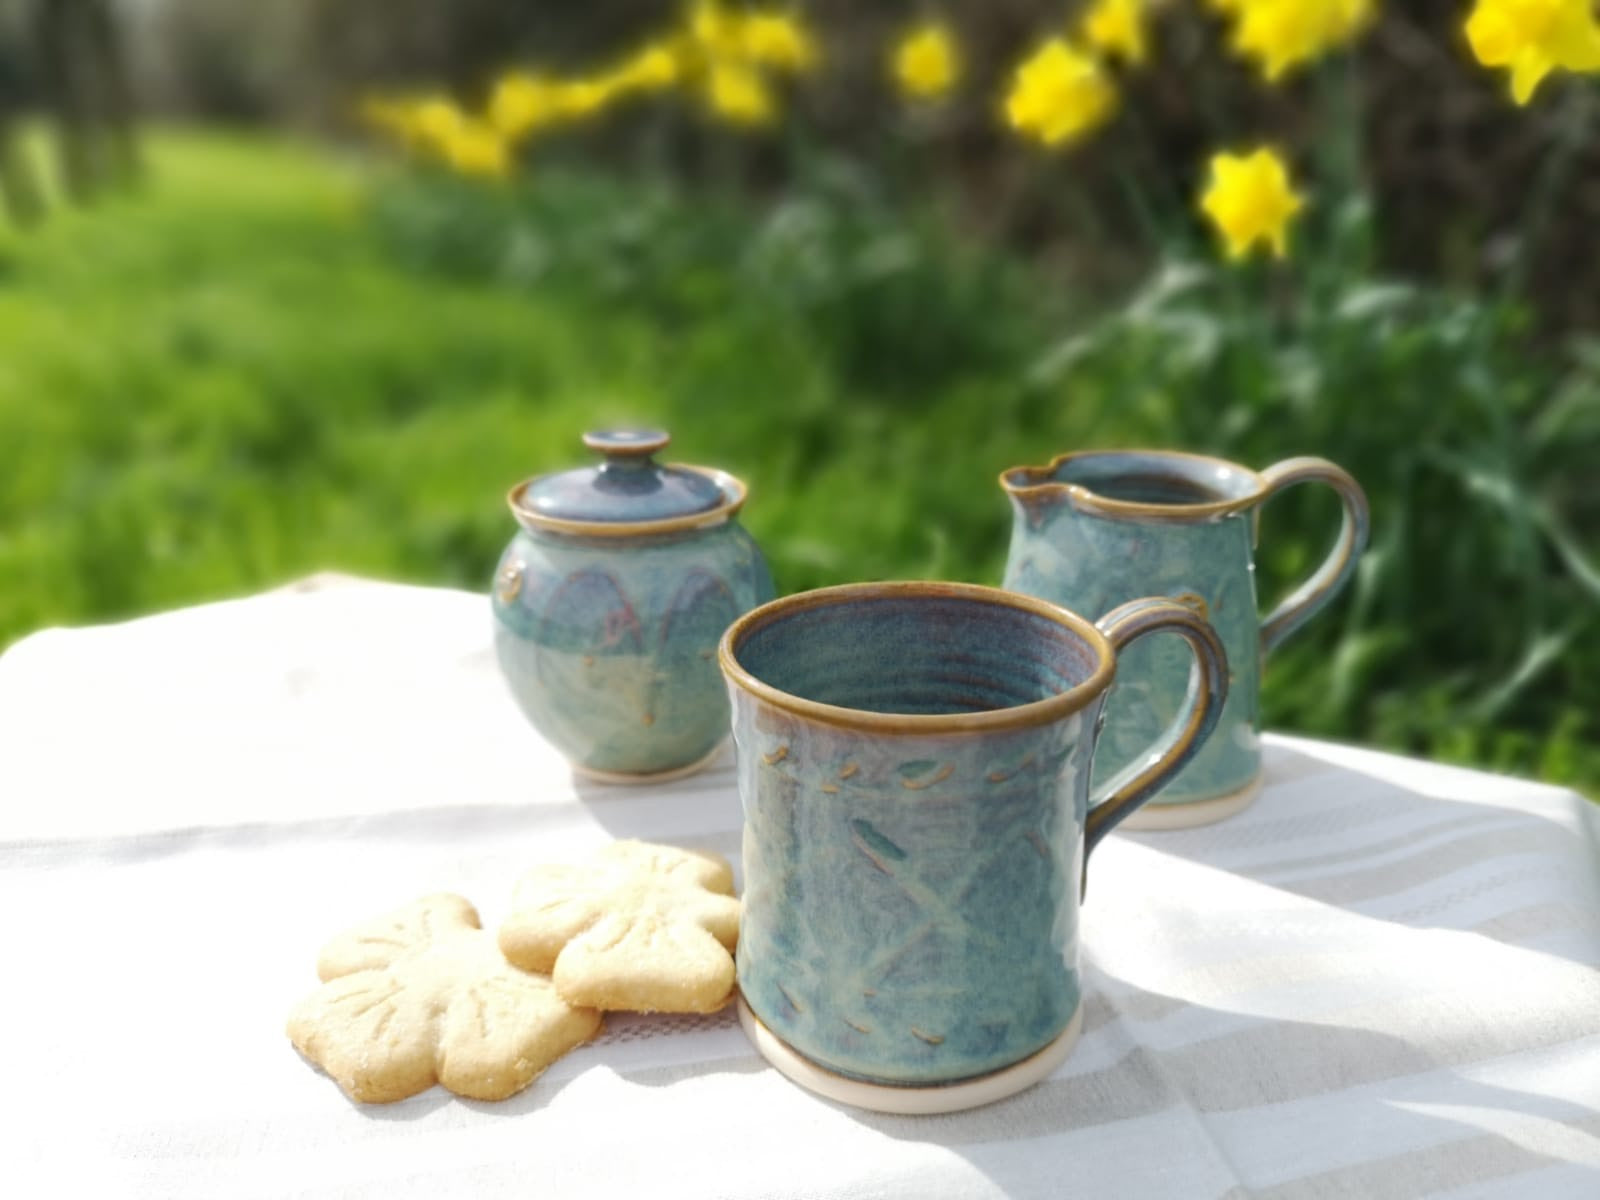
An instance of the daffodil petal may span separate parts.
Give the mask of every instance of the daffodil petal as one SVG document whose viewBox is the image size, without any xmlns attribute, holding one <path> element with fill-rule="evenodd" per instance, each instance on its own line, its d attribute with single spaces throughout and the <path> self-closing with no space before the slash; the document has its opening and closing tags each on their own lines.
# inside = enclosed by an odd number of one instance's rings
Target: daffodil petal
<svg viewBox="0 0 1600 1200">
<path fill-rule="evenodd" d="M 1527 105 L 1539 84 L 1556 65 L 1545 55 L 1533 50 L 1526 50 L 1517 56 L 1513 69 L 1512 80 L 1512 92 L 1515 102 L 1520 106 Z"/>
</svg>

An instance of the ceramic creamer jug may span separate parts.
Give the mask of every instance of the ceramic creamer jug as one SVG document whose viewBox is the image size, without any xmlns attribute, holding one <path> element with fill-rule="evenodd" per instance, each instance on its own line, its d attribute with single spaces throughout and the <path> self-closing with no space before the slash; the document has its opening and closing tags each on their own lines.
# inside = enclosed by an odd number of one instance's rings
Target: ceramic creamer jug
<svg viewBox="0 0 1600 1200">
<path fill-rule="evenodd" d="M 657 462 L 653 456 L 669 444 L 667 434 L 650 430 L 613 430 L 585 434 L 585 445 L 604 456 L 600 465 L 532 478 L 512 488 L 507 501 L 520 528 L 499 562 L 493 594 L 496 651 L 506 682 L 529 721 L 583 774 L 609 782 L 640 782 L 687 774 L 709 762 L 729 733 L 731 709 L 715 655 L 720 635 L 739 615 L 773 597 L 773 583 L 761 551 L 735 518 L 746 498 L 745 484 L 722 470 Z"/>
<path fill-rule="evenodd" d="M 1368 536 L 1367 501 L 1354 479 L 1336 465 L 1318 458 L 1292 458 L 1259 472 L 1220 459 L 1177 452 L 1140 450 L 1067 453 L 1040 467 L 1016 467 L 999 478 L 1014 505 L 1014 524 L 1003 586 L 1083 612 L 1103 612 L 1139 596 L 1166 596 L 1190 605 L 1220 632 L 1227 651 L 1233 683 L 1218 727 L 1206 746 L 1153 800 L 1125 823 L 1132 828 L 1177 828 L 1221 819 L 1248 805 L 1260 786 L 1259 685 L 1262 656 L 1326 605 L 1350 579 Z M 1258 510 L 1270 497 L 1288 486 L 1313 481 L 1331 485 L 1344 505 L 1337 545 L 1315 573 L 1264 619 L 1257 615 L 1254 554 Z M 1102 778 L 1128 766 L 1173 719 L 1191 661 L 1186 648 L 1169 638 L 1150 638 L 1130 647 L 1119 662 L 1115 687 L 1108 700 L 1095 775 Z"/>
</svg>

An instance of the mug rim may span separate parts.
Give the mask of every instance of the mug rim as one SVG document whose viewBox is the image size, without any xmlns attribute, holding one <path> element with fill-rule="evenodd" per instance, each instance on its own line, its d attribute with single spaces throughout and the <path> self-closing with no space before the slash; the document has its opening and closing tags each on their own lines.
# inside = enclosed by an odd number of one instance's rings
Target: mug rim
<svg viewBox="0 0 1600 1200">
<path fill-rule="evenodd" d="M 1177 450 L 1133 447 L 1074 451 L 1058 454 L 1042 467 L 1026 465 L 1008 468 L 1000 473 L 999 480 L 1003 489 L 1012 496 L 1024 497 L 1063 491 L 1080 507 L 1088 511 L 1116 516 L 1158 518 L 1170 521 L 1193 521 L 1208 520 L 1248 511 L 1263 501 L 1268 493 L 1268 483 L 1259 471 L 1217 456 Z M 1210 465 L 1240 474 L 1255 485 L 1247 495 L 1202 502 L 1158 502 L 1122 500 L 1107 496 L 1088 485 L 1051 478 L 1066 463 L 1113 457 L 1136 457 Z M 1026 477 L 1041 476 L 1037 481 L 1018 483 L 1011 478 L 1019 473 Z"/>
<path fill-rule="evenodd" d="M 718 662 L 727 680 L 757 698 L 792 713 L 830 725 L 865 731 L 911 735 L 990 732 L 1043 726 L 1080 711 L 1109 691 L 1116 671 L 1115 654 L 1108 638 L 1089 620 L 1066 608 L 1023 594 L 977 584 L 927 581 L 886 581 L 828 586 L 780 597 L 747 612 L 729 626 L 718 644 Z M 905 714 L 879 712 L 807 699 L 769 684 L 746 669 L 737 658 L 738 645 L 751 634 L 793 613 L 854 602 L 918 597 L 967 600 L 1041 616 L 1078 636 L 1095 654 L 1095 667 L 1086 680 L 1054 695 L 1019 705 L 967 713 Z"/>
</svg>

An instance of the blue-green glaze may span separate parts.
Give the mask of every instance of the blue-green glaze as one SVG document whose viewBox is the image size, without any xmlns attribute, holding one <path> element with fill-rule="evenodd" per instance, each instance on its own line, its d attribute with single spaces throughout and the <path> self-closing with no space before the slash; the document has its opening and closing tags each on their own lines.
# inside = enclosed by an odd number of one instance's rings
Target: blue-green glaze
<svg viewBox="0 0 1600 1200">
<path fill-rule="evenodd" d="M 1277 484 L 1248 469 L 1214 459 L 1154 451 L 1116 451 L 1067 455 L 1045 468 L 1016 468 L 1001 477 L 1014 502 L 1015 520 L 1002 586 L 1080 611 L 1099 612 L 1139 596 L 1167 596 L 1189 605 L 1215 625 L 1228 652 L 1231 688 L 1218 725 L 1208 743 L 1152 803 L 1178 804 L 1229 795 L 1253 783 L 1261 769 L 1259 697 L 1264 638 L 1255 587 L 1254 544 L 1258 508 Z M 1192 659 L 1176 638 L 1150 638 L 1132 646 L 1119 657 L 1117 681 L 1109 699 L 1095 776 L 1103 780 L 1135 759 L 1173 718 Z M 1366 512 L 1352 480 L 1321 460 L 1294 460 L 1316 469 L 1283 480 L 1284 485 L 1312 478 L 1347 486 L 1353 498 L 1344 534 L 1351 542 L 1338 570 L 1284 605 L 1283 633 L 1310 616 L 1345 583 L 1366 535 Z M 1201 508 L 1217 510 L 1196 518 Z"/>
<path fill-rule="evenodd" d="M 948 1082 L 980 1075 L 1019 1061 L 1060 1035 L 1080 1003 L 1078 920 L 1090 754 L 1103 691 L 1072 713 L 1026 729 L 932 734 L 854 729 L 796 714 L 736 686 L 732 690 L 743 825 L 744 907 L 738 956 L 741 993 L 754 1012 L 783 1041 L 834 1072 L 904 1085 Z M 839 605 L 802 612 L 762 629 L 735 652 L 744 669 L 775 687 L 826 703 L 888 713 L 970 712 L 1021 704 L 1068 689 L 1093 674 L 1097 655 L 1089 643 L 1037 617 L 979 603 L 915 601 Z"/>
<path fill-rule="evenodd" d="M 728 733 L 729 706 L 715 656 L 717 642 L 731 621 L 774 595 L 770 572 L 753 539 L 731 518 L 705 527 L 630 536 L 589 536 L 544 530 L 527 520 L 500 560 L 493 600 L 496 653 L 510 691 L 535 728 L 578 767 L 598 772 L 644 776 L 688 766 L 707 756 Z"/>
</svg>

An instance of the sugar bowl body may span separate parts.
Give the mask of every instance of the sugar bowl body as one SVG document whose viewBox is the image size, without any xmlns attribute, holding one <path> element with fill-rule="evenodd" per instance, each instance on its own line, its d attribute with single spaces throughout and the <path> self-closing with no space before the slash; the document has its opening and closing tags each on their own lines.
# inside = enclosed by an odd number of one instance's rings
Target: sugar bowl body
<svg viewBox="0 0 1600 1200">
<path fill-rule="evenodd" d="M 741 481 L 718 469 L 658 464 L 652 456 L 667 444 L 666 435 L 650 431 L 607 431 L 586 435 L 584 443 L 606 455 L 602 465 L 530 479 L 512 489 L 508 502 L 520 528 L 500 560 L 494 586 L 495 647 L 503 674 L 524 715 L 582 774 L 614 782 L 644 781 L 691 772 L 715 754 L 730 728 L 729 703 L 716 660 L 717 642 L 731 621 L 774 595 L 770 573 L 757 544 L 735 519 L 747 492 Z"/>
</svg>

